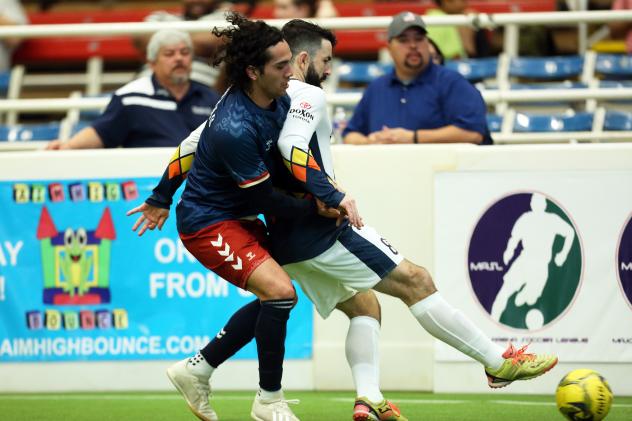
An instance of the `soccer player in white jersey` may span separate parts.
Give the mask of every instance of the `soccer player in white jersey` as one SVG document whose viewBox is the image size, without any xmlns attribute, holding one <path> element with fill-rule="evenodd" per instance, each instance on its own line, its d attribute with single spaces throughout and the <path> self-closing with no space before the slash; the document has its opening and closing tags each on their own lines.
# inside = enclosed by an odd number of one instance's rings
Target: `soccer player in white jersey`
<svg viewBox="0 0 632 421">
<path fill-rule="evenodd" d="M 536 377 L 551 369 L 557 362 L 557 357 L 526 354 L 524 348 L 516 349 L 511 344 L 504 350 L 490 340 L 461 313 L 446 302 L 436 289 L 429 273 L 423 268 L 408 261 L 370 227 L 354 228 L 345 222 L 339 224 L 316 218 L 277 219 L 269 222 L 272 255 L 300 285 L 323 317 L 327 317 L 335 307 L 346 309 L 351 321 L 346 347 L 347 354 L 358 393 L 354 408 L 353 421 L 406 420 L 395 406 L 385 400 L 379 388 L 377 339 L 379 332 L 379 306 L 370 290 L 376 290 L 399 298 L 409 307 L 412 314 L 429 333 L 483 364 L 490 388 L 503 387 L 515 380 L 524 380 Z M 278 142 L 279 151 L 296 184 L 292 186 L 285 180 L 276 180 L 276 185 L 294 191 L 302 189 L 324 201 L 339 192 L 335 184 L 330 149 L 331 124 L 325 112 L 325 93 L 318 87 L 331 71 L 330 63 L 335 40 L 331 32 L 304 21 L 294 20 L 284 26 L 283 33 L 292 51 L 293 78 L 288 89 L 292 102 Z M 256 315 L 257 303 L 245 305 L 231 319 L 223 331 L 235 333 L 240 339 L 230 343 L 215 339 L 201 353 L 203 357 L 196 360 L 215 368 L 247 342 L 249 332 L 245 320 Z M 141 232 L 163 226 L 169 210 L 143 204 L 129 213 L 143 212 L 133 228 L 141 227 Z M 172 159 L 172 163 L 195 152 L 196 145 L 183 142 Z M 194 400 L 208 405 L 207 398 L 199 397 Z"/>
</svg>

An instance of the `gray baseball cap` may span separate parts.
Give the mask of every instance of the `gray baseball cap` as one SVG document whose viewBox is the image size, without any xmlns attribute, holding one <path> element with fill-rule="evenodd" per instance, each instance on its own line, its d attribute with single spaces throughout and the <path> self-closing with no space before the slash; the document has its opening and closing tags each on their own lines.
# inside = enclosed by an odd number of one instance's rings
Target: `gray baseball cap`
<svg viewBox="0 0 632 421">
<path fill-rule="evenodd" d="M 425 24 L 420 16 L 416 14 L 409 11 L 405 11 L 400 13 L 394 17 L 387 30 L 388 40 L 389 40 L 400 35 L 409 28 L 414 27 L 421 29 L 424 34 L 428 32 L 426 29 Z"/>
</svg>

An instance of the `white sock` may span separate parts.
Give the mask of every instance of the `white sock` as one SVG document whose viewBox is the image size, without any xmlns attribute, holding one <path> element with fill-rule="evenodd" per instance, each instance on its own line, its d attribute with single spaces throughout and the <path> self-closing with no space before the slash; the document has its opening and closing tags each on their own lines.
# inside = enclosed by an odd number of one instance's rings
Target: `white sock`
<svg viewBox="0 0 632 421">
<path fill-rule="evenodd" d="M 258 392 L 258 396 L 263 400 L 274 400 L 283 399 L 283 394 L 282 389 L 280 389 L 276 391 L 268 391 L 260 388 Z"/>
<path fill-rule="evenodd" d="M 372 317 L 364 316 L 351 318 L 345 346 L 345 350 L 348 363 L 350 367 L 356 388 L 358 398 L 363 396 L 374 402 L 379 403 L 384 399 L 379 387 L 379 354 L 378 345 L 380 326 L 378 321 Z"/>
<path fill-rule="evenodd" d="M 214 369 L 205 359 L 199 352 L 189 359 L 187 366 L 188 370 L 193 374 L 199 377 L 210 378 L 214 370 Z"/>
<path fill-rule="evenodd" d="M 409 307 L 412 313 L 419 322 L 430 334 L 483 364 L 484 366 L 496 369 L 500 367 L 504 360 L 502 356 L 504 350 L 493 342 L 478 328 L 458 310 L 445 301 L 438 291 Z"/>
</svg>

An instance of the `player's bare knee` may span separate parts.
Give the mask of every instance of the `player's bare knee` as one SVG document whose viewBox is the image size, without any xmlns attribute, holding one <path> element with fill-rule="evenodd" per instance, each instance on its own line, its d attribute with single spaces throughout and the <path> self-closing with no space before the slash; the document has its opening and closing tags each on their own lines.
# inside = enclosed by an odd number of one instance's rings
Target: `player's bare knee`
<svg viewBox="0 0 632 421">
<path fill-rule="evenodd" d="M 350 319 L 355 317 L 364 316 L 371 317 L 381 322 L 381 308 L 376 296 L 372 291 L 365 291 L 358 293 L 348 300 L 338 304 L 336 307 L 344 313 Z"/>
<path fill-rule="evenodd" d="M 276 283 L 270 284 L 264 289 L 254 293 L 263 301 L 268 300 L 291 299 L 296 303 L 298 299 L 294 288 L 291 283 L 280 282 Z"/>
<path fill-rule="evenodd" d="M 416 302 L 427 297 L 428 296 L 437 291 L 431 275 L 425 268 L 412 264 L 408 266 L 406 276 L 406 282 L 409 289 L 408 299 L 412 302 Z"/>
</svg>

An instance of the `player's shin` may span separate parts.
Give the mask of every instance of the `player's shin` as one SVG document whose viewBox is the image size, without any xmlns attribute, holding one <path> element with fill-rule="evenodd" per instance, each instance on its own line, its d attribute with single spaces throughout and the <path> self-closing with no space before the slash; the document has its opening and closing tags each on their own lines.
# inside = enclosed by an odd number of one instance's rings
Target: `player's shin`
<svg viewBox="0 0 632 421">
<path fill-rule="evenodd" d="M 255 330 L 261 307 L 259 299 L 256 299 L 242 307 L 233 314 L 225 326 L 200 352 L 209 365 L 216 368 L 251 341 L 255 336 Z"/>
<path fill-rule="evenodd" d="M 367 316 L 351 317 L 349 328 L 346 339 L 345 348 L 346 357 L 351 370 L 358 397 L 365 397 L 374 402 L 379 402 L 384 399 L 379 387 L 379 342 L 380 324 L 376 319 Z"/>
<path fill-rule="evenodd" d="M 265 391 L 271 392 L 280 391 L 283 366 L 283 361 L 285 349 L 284 345 L 286 334 L 286 327 L 290 312 L 294 305 L 294 298 L 282 299 L 261 301 L 261 307 L 254 332 L 257 345 L 259 363 L 260 387 Z"/>
<path fill-rule="evenodd" d="M 439 292 L 436 292 L 410 306 L 410 310 L 419 322 L 430 334 L 483 364 L 486 367 L 498 368 L 502 365 L 504 360 L 502 356 L 504 350 L 493 342 L 478 328 L 460 312 L 443 299 Z"/>
</svg>

